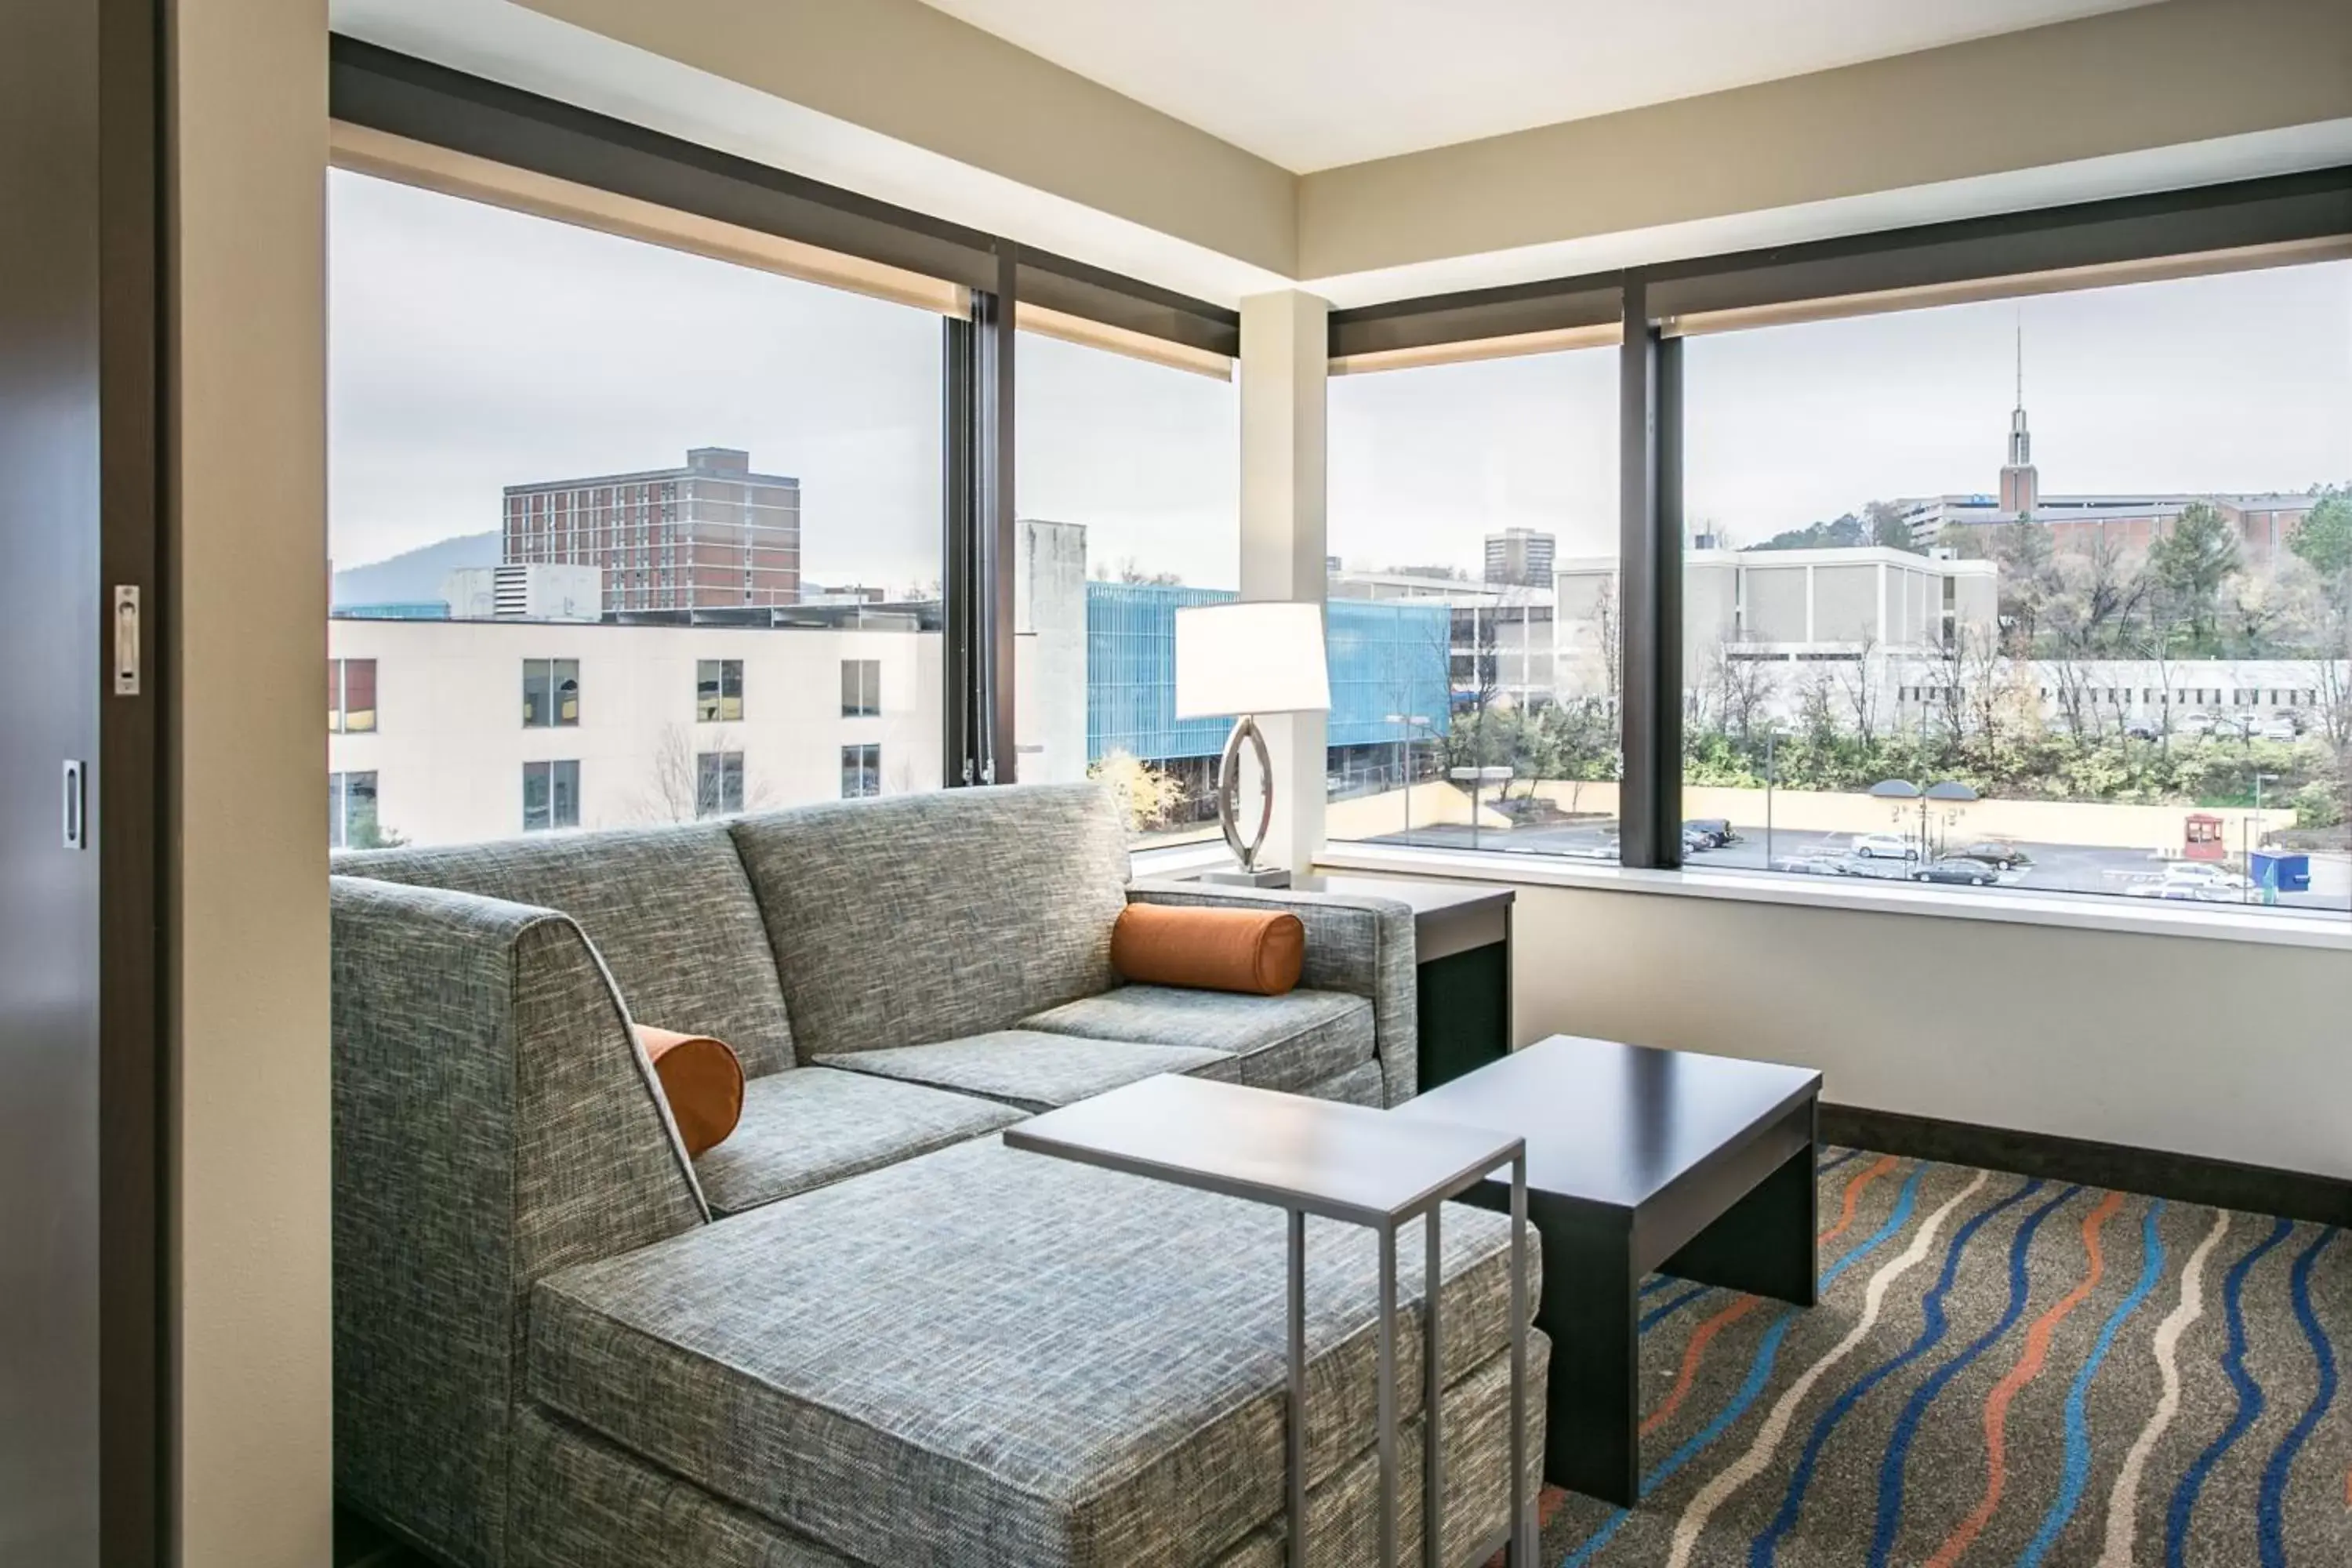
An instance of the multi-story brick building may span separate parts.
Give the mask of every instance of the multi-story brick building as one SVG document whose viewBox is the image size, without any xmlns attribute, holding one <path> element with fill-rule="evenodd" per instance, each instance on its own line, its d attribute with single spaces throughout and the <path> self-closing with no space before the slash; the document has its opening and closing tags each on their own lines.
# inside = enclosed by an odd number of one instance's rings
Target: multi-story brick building
<svg viewBox="0 0 2352 1568">
<path fill-rule="evenodd" d="M 506 564 L 562 563 L 596 565 L 604 571 L 604 606 L 611 612 L 795 605 L 801 598 L 801 495 L 797 478 L 752 472 L 747 451 L 721 447 L 689 449 L 683 468 L 512 485 L 504 489 L 501 560 Z"/>
</svg>

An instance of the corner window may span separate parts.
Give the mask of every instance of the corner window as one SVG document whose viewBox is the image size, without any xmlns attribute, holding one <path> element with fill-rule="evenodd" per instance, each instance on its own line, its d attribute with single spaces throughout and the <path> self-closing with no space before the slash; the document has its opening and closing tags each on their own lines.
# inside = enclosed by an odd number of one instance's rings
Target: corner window
<svg viewBox="0 0 2352 1568">
<path fill-rule="evenodd" d="M 2352 701 L 2310 715 L 2277 700 L 2283 681 L 2343 686 L 2352 629 L 2352 500 L 2337 489 L 2352 464 L 2352 263 L 2330 261 L 1703 333 L 1684 341 L 1685 505 L 1696 534 L 1684 556 L 1684 860 L 1690 867 L 2068 896 L 2342 913 Z"/>
<path fill-rule="evenodd" d="M 336 849 L 359 849 L 393 847 L 398 840 L 382 831 L 378 812 L 376 772 L 331 772 L 330 776 L 330 847 Z"/>
<path fill-rule="evenodd" d="M 576 827 L 580 825 L 580 763 L 575 760 L 526 763 L 522 767 L 523 831 L 528 832 Z"/>
<path fill-rule="evenodd" d="M 876 742 L 841 746 L 841 798 L 852 798 L 878 795 L 881 792 L 880 769 L 881 747 Z"/>
<path fill-rule="evenodd" d="M 1228 364 L 1210 361 L 1184 369 L 1025 329 L 1018 339 L 1014 693 L 1018 777 L 1026 783 L 1103 779 L 1126 805 L 1139 847 L 1216 838 L 1214 778 L 1231 720 L 1174 717 L 1173 623 L 1178 608 L 1234 599 L 1240 585 L 1239 392 Z"/>
<path fill-rule="evenodd" d="M 1332 704 L 1328 724 L 1327 833 L 1333 839 L 1531 853 L 1613 862 L 1618 858 L 1620 638 L 1617 561 L 1618 355 L 1609 347 L 1341 375 L 1330 383 L 1327 648 Z"/>
<path fill-rule="evenodd" d="M 376 660 L 370 658 L 334 658 L 329 660 L 329 729 L 331 733 L 370 733 L 377 730 Z"/>
<path fill-rule="evenodd" d="M 841 663 L 841 712 L 843 717 L 873 717 L 880 714 L 880 661 L 874 659 L 844 659 Z"/>
<path fill-rule="evenodd" d="M 580 684 L 579 663 L 576 659 L 524 659 L 523 664 L 523 727 L 530 728 L 578 726 L 580 712 Z"/>
<path fill-rule="evenodd" d="M 740 752 L 700 752 L 697 758 L 696 816 L 701 817 L 740 814 L 744 809 L 744 758 Z"/>
<path fill-rule="evenodd" d="M 698 722 L 738 722 L 743 718 L 743 661 L 740 659 L 700 659 L 697 665 L 696 715 Z"/>
</svg>

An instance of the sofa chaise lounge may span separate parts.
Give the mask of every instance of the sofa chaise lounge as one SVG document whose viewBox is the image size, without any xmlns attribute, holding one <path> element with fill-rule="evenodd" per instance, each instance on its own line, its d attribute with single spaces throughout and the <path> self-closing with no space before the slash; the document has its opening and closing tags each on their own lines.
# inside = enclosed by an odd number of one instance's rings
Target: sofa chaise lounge
<svg viewBox="0 0 2352 1568">
<path fill-rule="evenodd" d="M 1189 1072 L 1378 1106 L 1412 1093 L 1412 927 L 1403 905 L 1307 894 L 1129 886 L 1119 809 L 1092 785 L 978 789 L 822 805 L 722 821 L 338 857 L 333 905 L 337 1476 L 342 1500 L 440 1560 L 467 1568 L 703 1564 L 767 1568 L 1096 1568 L 1279 1563 L 1283 1479 L 1282 1217 L 1276 1211 L 1007 1150 L 993 1133 L 1029 1114 L 1160 1072 Z M 1374 1250 L 1366 1233 L 1310 1225 L 1308 1471 L 1316 1563 L 1371 1559 Z M 1501 1529 L 1507 1508 L 1507 1226 L 1496 1215 L 1449 1211 L 1443 1265 L 1449 1556 Z M 1307 923 L 1307 983 L 1275 999 L 1118 984 L 1108 962 L 1110 929 L 1128 900 L 1284 902 Z M 739 1131 L 695 1162 L 685 1154 L 632 1023 L 718 1035 L 744 1058 L 748 1086 Z M 1403 1462 L 1418 1466 L 1418 1307 L 1401 1346 Z M 1534 1335 L 1528 1431 L 1540 1434 L 1543 1342 Z M 1419 1240 L 1406 1238 L 1401 1296 L 1422 1300 Z M 1404 1487 L 1404 1538 L 1418 1549 L 1418 1488 Z"/>
</svg>

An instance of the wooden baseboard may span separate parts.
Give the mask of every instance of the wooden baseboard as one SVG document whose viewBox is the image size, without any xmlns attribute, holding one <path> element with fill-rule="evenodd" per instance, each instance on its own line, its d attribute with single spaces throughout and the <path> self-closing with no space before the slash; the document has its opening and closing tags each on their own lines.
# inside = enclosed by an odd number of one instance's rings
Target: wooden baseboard
<svg viewBox="0 0 2352 1568">
<path fill-rule="evenodd" d="M 1820 1108 L 1820 1137 L 1828 1142 L 1908 1157 L 1959 1163 L 2221 1207 L 2326 1224 L 2352 1225 L 2352 1181 L 2147 1149 L 1823 1102 Z"/>
</svg>

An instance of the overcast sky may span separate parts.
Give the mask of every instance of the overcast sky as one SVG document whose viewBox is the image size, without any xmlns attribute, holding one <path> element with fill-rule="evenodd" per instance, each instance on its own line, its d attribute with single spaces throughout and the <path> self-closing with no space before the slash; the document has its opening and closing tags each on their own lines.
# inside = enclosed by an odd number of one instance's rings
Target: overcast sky
<svg viewBox="0 0 2352 1568">
<path fill-rule="evenodd" d="M 372 562 L 450 536 L 496 529 L 503 485 L 677 465 L 690 446 L 746 447 L 756 468 L 803 480 L 804 571 L 813 582 L 913 586 L 939 577 L 940 323 L 925 312 L 340 172 L 331 176 L 331 549 L 339 567 Z M 2335 263 L 1699 338 L 1688 342 L 1688 512 L 1747 544 L 1880 498 L 1995 489 L 2013 392 L 2012 334 L 2023 323 L 2027 400 L 2044 491 L 2293 489 L 2352 479 L 2352 263 Z M 1485 532 L 1515 523 L 1555 531 L 1563 555 L 1614 551 L 1615 354 L 1594 351 L 1336 379 L 1330 391 L 1329 547 L 1350 565 L 1479 564 Z M 1088 524 L 1090 559 L 1229 587 L 1237 574 L 1238 395 L 1233 384 L 1024 334 L 1020 348 L 1016 481 L 1022 515 Z"/>
</svg>

